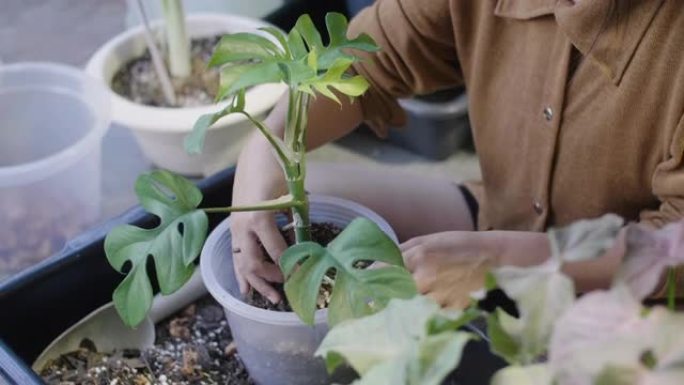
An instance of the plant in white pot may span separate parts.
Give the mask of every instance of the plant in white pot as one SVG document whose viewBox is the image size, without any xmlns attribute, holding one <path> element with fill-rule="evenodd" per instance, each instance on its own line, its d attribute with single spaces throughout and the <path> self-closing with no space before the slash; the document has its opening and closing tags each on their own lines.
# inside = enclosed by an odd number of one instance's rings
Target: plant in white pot
<svg viewBox="0 0 684 385">
<path fill-rule="evenodd" d="M 95 53 L 87 64 L 86 71 L 92 76 L 105 82 L 111 91 L 112 118 L 114 122 L 131 129 L 145 155 L 158 166 L 186 175 L 205 175 L 210 174 L 234 162 L 251 125 L 245 117 L 236 115 L 225 117 L 209 130 L 207 145 L 201 155 L 190 156 L 182 150 L 183 139 L 190 132 L 197 116 L 216 110 L 214 98 L 218 87 L 218 71 L 207 68 L 206 61 L 219 37 L 227 33 L 246 32 L 263 33 L 258 29 L 273 26 L 260 20 L 234 15 L 211 13 L 198 13 L 184 17 L 181 0 L 162 0 L 165 21 L 152 23 L 152 32 L 165 32 L 164 38 L 157 40 L 163 43 L 165 55 L 154 55 L 155 39 L 146 35 L 144 26 L 133 28 L 118 35 L 106 43 Z M 265 84 L 250 88 L 246 94 L 246 110 L 254 116 L 263 116 L 273 107 L 286 88 L 285 84 Z M 171 86 L 163 86 L 166 70 L 154 71 L 154 56 L 159 56 L 160 67 L 169 69 Z"/>
<path fill-rule="evenodd" d="M 345 320 L 372 314 L 380 310 L 393 298 L 412 298 L 417 292 L 411 276 L 404 268 L 401 254 L 384 221 L 368 210 L 356 204 L 330 197 L 309 197 L 304 189 L 306 173 L 306 133 L 308 104 L 311 97 L 325 97 L 338 101 L 336 93 L 353 98 L 365 92 L 369 85 L 363 77 L 348 75 L 348 69 L 358 59 L 347 50 L 375 51 L 377 47 L 369 36 L 361 35 L 353 39 L 346 38 L 347 20 L 342 14 L 330 13 L 325 17 L 330 43 L 326 46 L 308 15 L 301 16 L 288 35 L 274 28 L 264 29 L 275 41 L 254 33 L 239 33 L 223 36 L 209 64 L 221 67 L 221 85 L 218 98 L 233 98 L 222 111 L 201 116 L 185 144 L 190 153 L 201 151 L 209 127 L 226 115 L 240 114 L 248 119 L 269 141 L 286 177 L 289 193 L 276 199 L 247 207 L 198 208 L 203 197 L 194 185 L 181 177 L 162 170 L 141 176 L 136 184 L 136 191 L 143 207 L 161 219 L 159 226 L 151 230 L 126 225 L 110 231 L 105 243 L 106 254 L 113 267 L 122 272 L 124 265 L 130 264 L 127 275 L 113 295 L 114 302 L 125 323 L 133 326 L 144 320 L 152 299 L 152 286 L 146 268 L 149 257 L 153 258 L 158 283 L 163 294 L 168 294 L 183 286 L 195 268 L 195 261 L 205 241 L 208 224 L 207 213 L 264 210 L 289 210 L 292 214 L 295 243 L 278 260 L 286 279 L 284 291 L 295 314 L 269 311 L 247 305 L 240 297 L 232 270 L 229 227 L 226 221 L 212 233 L 202 252 L 202 274 L 211 294 L 224 305 L 239 353 L 253 378 L 262 384 L 321 384 L 329 382 L 322 361 L 314 359 L 313 352 L 327 331 L 327 325 L 333 327 Z M 245 109 L 246 88 L 273 82 L 285 82 L 289 91 L 289 109 L 284 138 L 275 137 L 264 123 Z M 311 241 L 311 217 L 345 228 L 327 247 Z M 384 267 L 366 268 L 372 262 L 384 262 Z"/>
</svg>

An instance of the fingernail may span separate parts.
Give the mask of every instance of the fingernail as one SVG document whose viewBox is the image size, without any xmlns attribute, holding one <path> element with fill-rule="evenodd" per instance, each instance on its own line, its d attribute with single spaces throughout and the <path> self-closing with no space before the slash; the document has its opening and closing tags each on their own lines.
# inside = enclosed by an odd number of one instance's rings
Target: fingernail
<svg viewBox="0 0 684 385">
<path fill-rule="evenodd" d="M 277 304 L 279 301 L 279 299 L 273 295 L 268 297 L 270 301 L 274 304 Z"/>
</svg>

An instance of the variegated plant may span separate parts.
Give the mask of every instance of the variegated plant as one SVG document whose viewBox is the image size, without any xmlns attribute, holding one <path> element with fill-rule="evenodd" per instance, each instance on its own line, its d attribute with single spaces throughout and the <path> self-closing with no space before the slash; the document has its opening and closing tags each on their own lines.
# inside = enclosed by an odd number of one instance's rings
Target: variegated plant
<svg viewBox="0 0 684 385">
<path fill-rule="evenodd" d="M 419 296 L 409 301 L 393 300 L 385 310 L 372 316 L 348 322 L 332 330 L 322 343 L 318 351 L 331 369 L 347 362 L 362 376 L 353 385 L 439 385 L 459 363 L 465 343 L 476 336 L 459 328 L 475 318 L 485 317 L 490 349 L 510 364 L 492 377 L 491 385 L 684 385 L 684 314 L 662 306 L 647 308 L 640 302 L 654 291 L 666 268 L 684 264 L 684 220 L 655 231 L 633 223 L 623 227 L 623 220 L 611 214 L 595 220 L 580 221 L 562 229 L 553 229 L 548 232 L 552 255 L 544 264 L 527 268 L 501 267 L 494 270 L 488 282 L 489 289 L 498 287 L 516 302 L 519 315 L 515 317 L 499 309 L 489 313 L 472 306 L 462 312 L 442 310 L 428 298 Z M 615 244 L 624 228 L 626 254 L 611 289 L 591 292 L 577 299 L 573 282 L 560 270 L 564 263 L 596 259 Z M 667 281 L 671 305 L 675 281 Z"/>
</svg>

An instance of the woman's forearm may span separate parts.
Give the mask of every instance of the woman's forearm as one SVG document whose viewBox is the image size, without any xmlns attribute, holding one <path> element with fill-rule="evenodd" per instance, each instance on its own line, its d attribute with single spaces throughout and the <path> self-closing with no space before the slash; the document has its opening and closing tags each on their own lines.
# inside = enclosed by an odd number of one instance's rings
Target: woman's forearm
<svg viewBox="0 0 684 385">
<path fill-rule="evenodd" d="M 481 233 L 483 242 L 489 243 L 489 248 L 493 248 L 492 254 L 496 265 L 501 266 L 508 265 L 526 267 L 540 264 L 547 260 L 551 254 L 550 246 L 547 234 L 543 233 L 507 231 L 491 231 Z M 568 263 L 563 266 L 563 272 L 574 280 L 576 289 L 579 293 L 609 287 L 624 254 L 624 242 L 619 241 L 602 256 L 594 260 Z"/>
<path fill-rule="evenodd" d="M 312 99 L 309 108 L 307 131 L 307 150 L 312 150 L 322 145 L 340 138 L 352 131 L 362 122 L 363 116 L 360 101 L 350 103 L 349 98 L 338 94 L 341 105 L 325 97 L 320 96 Z M 281 138 L 284 134 L 288 110 L 288 95 L 284 95 L 279 101 L 276 106 L 265 120 L 266 125 Z"/>
</svg>

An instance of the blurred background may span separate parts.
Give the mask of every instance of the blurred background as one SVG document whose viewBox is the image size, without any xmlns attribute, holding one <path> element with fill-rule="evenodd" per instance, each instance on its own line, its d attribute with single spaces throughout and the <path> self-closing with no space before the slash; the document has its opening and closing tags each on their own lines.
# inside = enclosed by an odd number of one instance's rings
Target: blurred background
<svg viewBox="0 0 684 385">
<path fill-rule="evenodd" d="M 409 124 L 404 130 L 395 130 L 389 140 L 376 139 L 364 126 L 347 137 L 313 152 L 309 161 L 357 163 L 369 168 L 383 167 L 402 170 L 408 174 L 415 173 L 449 179 L 455 181 L 478 178 L 480 172 L 470 139 L 467 115 L 467 102 L 462 90 L 447 90 L 441 93 L 401 102 L 409 113 Z M 0 67 L 23 62 L 47 62 L 60 63 L 83 69 L 96 51 L 114 37 L 139 24 L 134 0 L 3 0 L 0 15 Z M 136 203 L 133 188 L 136 177 L 141 173 L 156 167 L 143 152 L 128 127 L 113 121 L 102 142 L 100 207 L 97 216 L 81 227 L 91 227 L 124 212 Z M 285 3 L 281 0 L 189 0 L 184 2 L 187 15 L 199 12 L 234 14 L 260 18 L 277 10 Z M 9 234 L 0 234 L 0 279 L 5 278 L 36 262 L 36 258 L 7 262 L 12 256 L 6 243 L 3 250 L 3 237 Z M 340 11 L 352 14 L 368 4 L 370 0 L 351 0 L 346 2 L 340 1 Z M 149 19 L 156 19 L 162 15 L 159 0 L 143 0 Z M 13 129 L 12 124 L 0 116 L 0 135 Z M 48 254 L 56 252 L 67 239 L 50 246 Z M 0 233 L 3 221 L 8 225 L 7 220 L 0 217 Z M 0 157 L 0 177 L 4 165 Z M 0 195 L 4 192 L 0 180 Z"/>
</svg>

